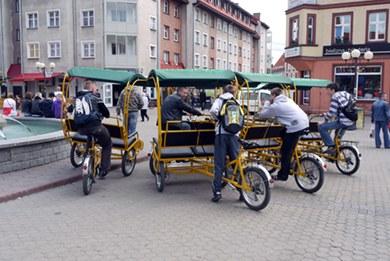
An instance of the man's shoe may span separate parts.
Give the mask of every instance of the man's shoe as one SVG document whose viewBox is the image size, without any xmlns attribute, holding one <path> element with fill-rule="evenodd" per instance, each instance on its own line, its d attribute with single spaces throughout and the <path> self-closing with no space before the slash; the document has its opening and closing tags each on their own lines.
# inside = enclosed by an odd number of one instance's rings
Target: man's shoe
<svg viewBox="0 0 390 261">
<path fill-rule="evenodd" d="M 211 201 L 217 203 L 222 197 L 221 192 L 214 192 L 213 199 L 212 197 Z"/>
<path fill-rule="evenodd" d="M 106 175 L 107 177 L 108 171 L 100 171 L 99 174 L 99 179 L 105 179 Z"/>
<path fill-rule="evenodd" d="M 335 146 L 328 146 L 326 150 L 322 153 L 327 154 L 331 156 L 332 156 L 336 155 L 336 151 Z"/>
</svg>

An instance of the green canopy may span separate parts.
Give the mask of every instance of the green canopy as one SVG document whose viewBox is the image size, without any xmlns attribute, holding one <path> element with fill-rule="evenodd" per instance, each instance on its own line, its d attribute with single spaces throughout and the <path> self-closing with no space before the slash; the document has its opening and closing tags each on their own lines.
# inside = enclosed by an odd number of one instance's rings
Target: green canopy
<svg viewBox="0 0 390 261">
<path fill-rule="evenodd" d="M 127 85 L 127 82 L 133 82 L 138 79 L 145 79 L 145 77 L 140 74 L 132 72 L 120 70 L 114 70 L 104 69 L 92 67 L 74 67 L 68 71 L 68 75 L 72 77 L 76 77 L 85 78 L 97 81 L 116 83 L 123 85 Z"/>
<path fill-rule="evenodd" d="M 242 85 L 247 81 L 248 81 L 250 87 L 255 87 L 263 83 L 274 84 L 278 85 L 279 84 L 292 84 L 291 79 L 282 75 L 278 74 L 270 74 L 250 73 L 246 73 L 236 72 L 236 74 L 239 84 Z"/>
<path fill-rule="evenodd" d="M 227 70 L 220 70 L 186 69 L 162 69 L 158 70 L 152 70 L 149 75 L 149 78 L 158 78 L 161 87 L 192 87 L 208 89 L 223 86 L 230 83 L 235 80 L 235 75 L 233 71 Z M 148 86 L 154 86 L 153 82 L 149 80 Z"/>
<path fill-rule="evenodd" d="M 325 88 L 332 82 L 328 80 L 319 79 L 301 78 L 291 78 L 291 79 L 293 83 L 297 88 L 298 89 L 309 89 L 315 87 Z"/>
</svg>

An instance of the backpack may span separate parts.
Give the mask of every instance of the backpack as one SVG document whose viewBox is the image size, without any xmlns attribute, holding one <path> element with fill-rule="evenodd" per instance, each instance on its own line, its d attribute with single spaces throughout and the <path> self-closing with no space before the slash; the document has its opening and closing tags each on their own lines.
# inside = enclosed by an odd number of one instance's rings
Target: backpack
<svg viewBox="0 0 390 261">
<path fill-rule="evenodd" d="M 240 105 L 234 98 L 230 98 L 232 99 L 223 100 L 223 101 L 219 115 L 220 126 L 222 126 L 224 130 L 228 132 L 228 133 L 235 134 L 237 133 L 243 128 L 244 124 L 244 118 L 245 114 Z"/>
<path fill-rule="evenodd" d="M 358 118 L 358 116 L 356 108 L 356 101 L 353 99 L 351 95 L 350 94 L 348 101 L 348 102 L 345 106 L 341 108 L 341 112 L 345 115 L 345 117 L 354 122 L 356 122 Z"/>
<path fill-rule="evenodd" d="M 93 124 L 100 123 L 100 117 L 99 112 L 95 111 L 93 108 L 91 100 L 91 97 L 89 94 L 82 96 L 76 98 L 74 113 L 74 120 L 76 127 L 81 128 L 79 127 L 84 127 Z"/>
</svg>

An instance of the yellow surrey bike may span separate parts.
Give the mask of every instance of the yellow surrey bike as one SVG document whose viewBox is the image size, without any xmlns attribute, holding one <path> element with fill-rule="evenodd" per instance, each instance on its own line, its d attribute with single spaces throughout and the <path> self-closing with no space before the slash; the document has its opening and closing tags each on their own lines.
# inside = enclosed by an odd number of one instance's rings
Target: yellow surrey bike
<svg viewBox="0 0 390 261">
<path fill-rule="evenodd" d="M 63 107 L 63 112 L 73 103 L 69 96 L 70 92 L 74 92 L 74 81 L 82 79 L 90 79 L 100 82 L 116 84 L 125 88 L 124 105 L 124 114 L 123 119 L 116 118 L 104 119 L 103 124 L 108 130 L 110 134 L 112 142 L 112 154 L 111 159 L 116 160 L 121 160 L 121 168 L 124 176 L 130 176 L 135 168 L 137 156 L 144 146 L 143 142 L 139 137 L 138 133 L 128 134 L 128 112 L 127 108 L 130 91 L 135 84 L 147 81 L 142 75 L 130 72 L 102 69 L 90 67 L 74 67 L 68 71 L 63 80 L 62 91 L 65 97 Z M 99 170 L 101 149 L 92 137 L 79 134 L 73 120 L 73 116 L 69 113 L 63 113 L 62 125 L 64 136 L 71 143 L 70 158 L 71 164 L 75 167 L 82 166 L 83 186 L 83 191 L 85 195 L 89 194 Z"/>
<path fill-rule="evenodd" d="M 268 121 L 262 121 L 256 120 L 252 117 L 248 113 L 243 130 L 241 132 L 241 138 L 248 142 L 246 160 L 254 164 L 260 164 L 266 167 L 270 173 L 280 169 L 280 150 L 282 143 L 281 137 L 283 129 L 281 125 Z M 314 193 L 321 189 L 324 181 L 324 173 L 326 167 L 322 159 L 315 154 L 303 151 L 297 146 L 293 153 L 290 175 L 293 175 L 298 186 L 303 191 L 309 193 Z M 255 90 L 265 88 L 280 87 L 285 90 L 289 90 L 292 85 L 291 79 L 280 75 L 263 74 L 253 73 L 236 73 L 238 81 L 242 89 L 247 88 L 248 93 L 251 87 L 257 87 Z"/>
<path fill-rule="evenodd" d="M 177 121 L 168 122 L 163 125 L 161 116 L 162 108 L 162 88 L 183 86 L 208 89 L 212 89 L 226 85 L 235 82 L 235 75 L 232 71 L 216 70 L 189 70 L 154 70 L 150 73 L 148 85 L 156 87 L 158 120 L 157 137 L 152 140 L 152 151 L 150 157 L 150 170 L 154 174 L 156 187 L 159 192 L 163 192 L 166 184 L 167 177 L 172 174 L 202 174 L 210 177 L 214 177 L 214 154 L 215 122 L 206 117 L 206 118 L 188 121 L 192 129 L 188 130 L 181 130 L 175 129 L 175 124 L 181 123 Z M 249 208 L 257 211 L 266 207 L 270 200 L 270 191 L 269 182 L 271 178 L 267 170 L 261 166 L 248 166 L 244 159 L 246 149 L 242 147 L 236 160 L 228 161 L 226 165 L 226 170 L 223 179 L 224 185 L 229 184 L 235 188 L 240 194 L 242 199 Z"/>
</svg>

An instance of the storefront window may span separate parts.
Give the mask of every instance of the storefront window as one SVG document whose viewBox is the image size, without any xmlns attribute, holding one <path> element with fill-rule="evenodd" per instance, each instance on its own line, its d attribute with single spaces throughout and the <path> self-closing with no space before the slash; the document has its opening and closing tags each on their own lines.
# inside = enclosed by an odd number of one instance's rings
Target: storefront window
<svg viewBox="0 0 390 261">
<path fill-rule="evenodd" d="M 355 68 L 352 66 L 335 66 L 335 81 L 345 90 L 355 95 L 359 99 L 372 99 L 376 98 L 381 90 L 382 82 L 382 66 L 358 66 L 357 71 L 357 75 L 358 81 L 355 81 Z"/>
</svg>

